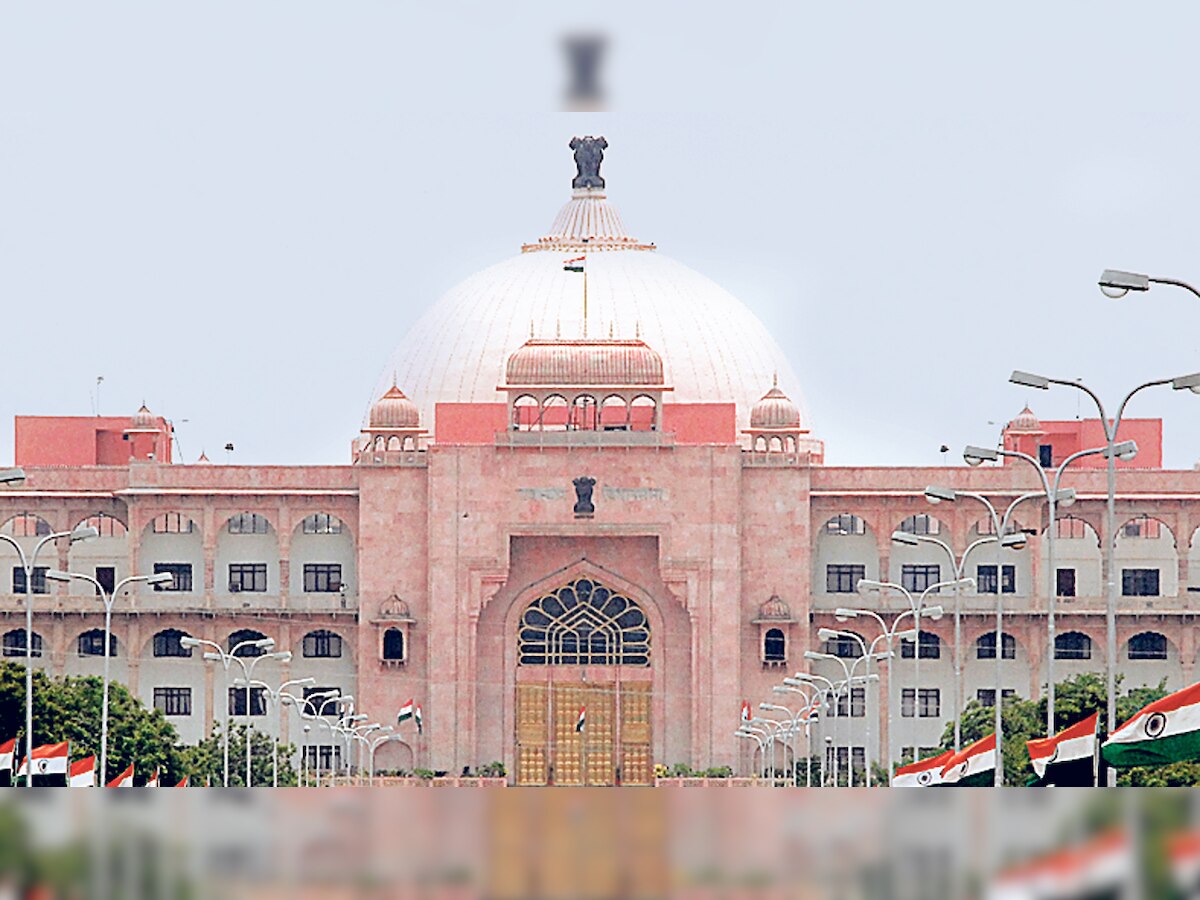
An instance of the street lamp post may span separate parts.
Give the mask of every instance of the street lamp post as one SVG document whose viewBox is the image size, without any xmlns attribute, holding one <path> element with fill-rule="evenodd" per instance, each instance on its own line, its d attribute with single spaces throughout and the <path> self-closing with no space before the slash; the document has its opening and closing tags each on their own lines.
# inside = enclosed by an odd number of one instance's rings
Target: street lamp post
<svg viewBox="0 0 1200 900">
<path fill-rule="evenodd" d="M 811 725 L 814 712 L 814 695 L 800 688 L 784 684 L 773 686 L 772 691 L 776 693 L 794 693 L 800 695 L 804 700 L 804 706 L 803 710 L 793 715 L 793 730 L 798 722 L 803 723 L 806 753 L 806 787 L 811 787 L 811 749 Z M 793 759 L 795 752 L 793 744 Z M 785 710 L 787 707 L 778 707 Z"/>
<path fill-rule="evenodd" d="M 1116 728 L 1116 687 L 1115 683 L 1116 627 L 1115 523 L 1116 458 L 1131 459 L 1138 450 L 1133 441 L 1117 443 L 1117 437 L 1127 404 L 1136 394 L 1148 388 L 1169 385 L 1175 390 L 1190 390 L 1194 393 L 1200 393 L 1200 373 L 1149 381 L 1136 386 L 1124 396 L 1117 408 L 1116 415 L 1110 422 L 1098 394 L 1082 382 L 1050 378 L 1016 370 L 1010 376 L 1010 382 L 1026 387 L 1047 390 L 1053 385 L 1071 387 L 1088 395 L 1096 406 L 1105 435 L 1106 478 L 1107 492 L 1105 553 L 1106 581 L 1106 626 L 1107 640 L 1106 669 L 1107 707 L 1106 723 L 1110 730 Z M 1109 786 L 1115 786 L 1116 770 L 1109 768 Z"/>
<path fill-rule="evenodd" d="M 828 752 L 838 733 L 838 688 L 831 679 L 819 674 L 798 672 L 792 677 L 783 679 L 784 685 L 792 688 L 809 687 L 814 689 L 826 704 L 832 698 L 832 703 L 829 707 L 833 713 L 826 718 L 834 720 L 830 723 L 831 735 L 825 735 L 826 752 Z M 833 786 L 837 787 L 837 770 L 836 747 L 832 760 L 822 758 L 821 771 L 821 781 L 824 786 L 828 769 L 832 768 Z M 822 682 L 826 686 L 823 690 L 817 685 Z"/>
<path fill-rule="evenodd" d="M 19 542 L 12 536 L 0 533 L 0 541 L 9 544 L 17 554 L 24 574 L 26 607 L 25 652 L 25 695 L 26 717 L 25 730 L 26 756 L 30 758 L 33 747 L 33 717 L 32 686 L 33 650 L 32 641 L 33 633 L 32 608 L 34 593 L 34 579 L 37 559 L 44 546 L 61 538 L 67 538 L 70 544 L 98 537 L 97 529 L 90 526 L 79 526 L 70 531 L 56 532 L 43 536 L 35 545 L 31 554 L 27 557 Z M 0 484 L 16 484 L 25 480 L 25 474 L 21 468 L 0 470 Z M 32 784 L 32 764 L 29 764 L 26 785 Z"/>
<path fill-rule="evenodd" d="M 154 585 L 173 581 L 174 576 L 168 573 L 160 573 L 151 575 L 129 576 L 119 581 L 110 593 L 106 591 L 97 579 L 84 574 L 55 570 L 47 571 L 46 578 L 58 582 L 68 582 L 73 578 L 93 585 L 105 608 L 101 734 L 100 784 L 107 784 L 107 744 L 109 705 L 111 618 L 114 601 L 127 586 L 138 583 Z"/>
<path fill-rule="evenodd" d="M 863 609 L 839 608 L 835 611 L 835 618 L 843 622 L 861 616 L 872 618 L 880 627 L 881 637 L 885 639 L 889 658 L 889 687 L 887 705 L 889 787 L 892 783 L 897 756 L 895 751 L 894 704 L 893 695 L 899 680 L 895 671 L 894 642 L 898 637 L 902 639 L 908 634 L 913 636 L 915 643 L 914 661 L 919 665 L 920 648 L 918 627 L 904 632 L 900 630 L 900 624 L 905 617 L 911 616 L 916 621 L 923 617 L 939 620 L 944 613 L 941 606 L 924 607 L 924 598 L 931 592 L 928 588 L 921 596 L 921 600 L 911 608 L 898 614 L 889 628 L 879 614 L 871 610 Z M 881 587 L 893 587 L 907 593 L 903 587 L 892 583 L 880 583 Z M 909 595 L 910 605 L 913 598 Z M 916 681 L 919 688 L 919 677 Z M 941 585 L 933 585 L 935 589 Z"/>
<path fill-rule="evenodd" d="M 930 503 L 955 502 L 960 496 L 980 502 L 987 509 L 996 538 L 996 602 L 995 609 L 996 629 L 996 683 L 994 703 L 995 707 L 996 763 L 994 779 L 994 786 L 999 787 L 1003 786 L 1002 727 L 1002 640 L 1003 604 L 1002 577 L 1003 549 L 1021 550 L 1026 546 L 1027 538 L 1023 533 L 1008 534 L 1007 530 L 1013 513 L 1020 503 L 1045 497 L 1041 492 L 1029 492 L 1020 495 L 1009 504 L 1001 516 L 991 501 L 981 494 L 974 492 L 931 486 L 924 492 Z"/>
<path fill-rule="evenodd" d="M 258 680 L 252 681 L 251 686 L 262 689 L 266 698 L 275 705 L 279 720 L 279 727 L 282 732 L 282 706 L 285 701 L 289 701 L 300 710 L 304 701 L 292 694 L 286 692 L 286 688 L 294 686 L 306 686 L 315 684 L 315 679 L 311 677 L 287 680 L 274 690 L 265 682 Z M 278 751 L 279 739 L 273 739 L 272 782 L 272 787 L 278 787 Z M 234 684 L 238 687 L 242 682 L 239 678 Z"/>
<path fill-rule="evenodd" d="M 311 727 L 306 721 L 302 728 L 301 753 L 301 786 L 307 787 L 307 752 L 308 736 L 311 731 Z M 303 713 L 302 718 L 306 717 Z"/>
<path fill-rule="evenodd" d="M 824 653 L 809 650 L 804 653 L 805 658 L 813 661 L 832 660 L 840 665 L 845 676 L 844 681 L 838 684 L 845 684 L 849 717 L 853 718 L 852 707 L 854 683 L 862 683 L 864 692 L 865 743 L 864 748 L 864 761 L 866 765 L 866 776 L 868 787 L 870 783 L 869 754 L 870 726 L 869 706 L 867 702 L 870 682 L 878 680 L 878 675 L 865 674 L 861 676 L 855 676 L 854 672 L 859 664 L 869 660 L 869 653 L 855 658 L 849 666 L 844 659 L 834 654 Z M 852 745 L 848 745 L 847 769 L 848 773 L 848 786 L 853 786 L 853 772 Z M 869 670 L 869 661 L 865 667 Z"/>
<path fill-rule="evenodd" d="M 859 646 L 860 655 L 855 661 L 856 665 L 859 659 L 864 661 L 864 675 L 868 683 L 864 688 L 864 711 L 865 715 L 864 736 L 864 761 L 867 787 L 871 787 L 872 779 L 870 754 L 871 732 L 871 715 L 869 703 L 870 661 L 875 660 L 892 659 L 893 653 L 890 647 L 885 653 L 877 653 L 875 648 L 879 641 L 887 639 L 885 635 L 880 635 L 873 639 L 869 646 L 861 636 L 849 631 L 821 628 L 818 632 L 818 637 L 825 641 L 840 638 L 852 639 Z M 847 679 L 851 678 L 854 666 L 847 670 Z M 916 635 L 915 631 L 906 634 Z M 890 710 L 890 703 L 886 706 Z"/>
<path fill-rule="evenodd" d="M 368 785 L 373 787 L 373 781 L 375 773 L 375 753 L 378 747 L 384 743 L 402 740 L 402 736 L 394 733 L 394 726 L 389 725 L 381 729 L 381 734 L 370 743 L 369 754 L 369 760 Z"/>
<path fill-rule="evenodd" d="M 733 733 L 738 738 L 754 740 L 757 745 L 760 752 L 760 756 L 765 756 L 764 744 L 758 733 L 743 725 Z M 751 768 L 757 772 L 754 761 L 754 751 L 752 747 L 751 752 Z"/>
<path fill-rule="evenodd" d="M 325 719 L 325 708 L 331 703 L 344 705 L 348 708 L 352 708 L 354 699 L 353 695 L 341 695 L 332 690 L 312 694 L 306 699 L 309 704 L 314 700 L 320 699 L 320 704 L 313 718 L 317 724 L 330 730 L 330 742 L 334 742 L 335 725 Z M 315 760 L 316 777 L 317 787 L 321 787 L 321 769 L 318 749 Z M 337 744 L 331 743 L 330 773 L 332 775 L 334 768 L 332 749 Z"/>
<path fill-rule="evenodd" d="M 226 652 L 221 645 L 213 641 L 187 636 L 180 638 L 180 646 L 189 650 L 207 646 L 212 650 L 203 654 L 203 660 L 220 662 L 224 668 L 226 693 L 229 686 L 229 667 L 235 659 L 242 665 L 245 677 L 248 683 L 250 676 L 243 661 L 236 654 L 244 648 L 253 648 L 268 650 L 274 647 L 276 641 L 271 637 L 242 641 Z M 224 786 L 229 787 L 229 725 L 228 696 L 222 704 L 223 714 L 223 728 Z M 249 734 L 247 729 L 246 741 L 249 748 Z M 247 696 L 247 712 L 249 709 L 249 696 Z"/>
</svg>

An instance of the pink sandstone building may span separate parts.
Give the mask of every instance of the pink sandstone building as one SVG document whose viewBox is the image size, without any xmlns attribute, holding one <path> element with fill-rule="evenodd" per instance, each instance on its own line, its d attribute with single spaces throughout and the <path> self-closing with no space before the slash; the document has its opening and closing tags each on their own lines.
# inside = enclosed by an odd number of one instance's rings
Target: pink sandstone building
<svg viewBox="0 0 1200 900">
<path fill-rule="evenodd" d="M 805 660 L 806 649 L 856 655 L 850 641 L 818 639 L 839 607 L 866 605 L 887 617 L 907 607 L 899 596 L 855 593 L 859 578 L 892 580 L 914 591 L 953 576 L 946 554 L 934 544 L 906 546 L 891 540 L 897 530 L 943 539 L 958 554 L 991 528 L 977 503 L 929 505 L 923 492 L 930 483 L 978 492 L 1002 506 L 1038 483 L 1024 464 L 922 468 L 826 466 L 823 443 L 809 432 L 796 377 L 777 344 L 748 309 L 722 289 L 625 230 L 594 164 L 578 152 L 574 191 L 546 234 L 447 293 L 417 324 L 390 360 L 348 466 L 230 466 L 172 461 L 170 424 L 144 408 L 130 419 L 17 417 L 15 457 L 28 479 L 0 490 L 1 527 L 29 550 L 43 535 L 91 523 L 99 539 L 47 547 L 37 565 L 83 573 L 109 585 L 132 573 L 170 572 L 172 584 L 136 590 L 115 604 L 113 676 L 165 714 L 189 743 L 245 701 L 225 698 L 224 673 L 179 643 L 187 634 L 229 647 L 246 637 L 269 636 L 294 656 L 256 671 L 270 683 L 305 677 L 355 697 L 355 709 L 387 724 L 410 697 L 423 706 L 424 732 L 402 723 L 403 740 L 380 748 L 376 768 L 459 770 L 499 760 L 517 784 L 647 784 L 657 762 L 750 769 L 749 747 L 734 736 L 743 700 L 775 702 L 771 687 L 798 669 L 836 675 L 837 664 Z M 1046 571 L 1045 503 L 1025 503 L 1016 518 L 1030 540 L 1023 551 L 981 548 L 964 561 L 977 586 L 962 596 L 962 700 L 994 701 L 996 590 L 1009 613 L 1000 648 L 1005 690 L 1030 698 L 1044 691 L 1049 584 L 1058 589 L 1055 677 L 1104 669 L 1104 470 L 1082 465 L 1065 480 L 1079 499 L 1059 516 L 1056 573 Z M 1200 586 L 1200 472 L 1161 469 L 1161 421 L 1130 420 L 1121 436 L 1137 438 L 1140 455 L 1120 465 L 1117 534 L 1119 667 L 1126 685 L 1193 682 L 1199 629 L 1191 605 Z M 880 681 L 819 727 L 841 761 L 858 765 L 892 743 L 910 753 L 934 746 L 955 711 L 952 617 L 945 615 L 880 672 Z M 33 576 L 36 663 L 58 674 L 100 673 L 103 615 L 90 585 L 47 582 Z M 1052 468 L 1075 450 L 1103 442 L 1098 422 L 1041 422 L 1026 408 L 1002 431 L 1003 446 L 1027 451 Z M 252 697 L 254 726 L 280 733 L 324 767 L 341 758 L 328 733 Z M 9 550 L 11 572 L 0 572 L 0 626 L 5 657 L 23 657 L 26 583 Z M 893 735 L 879 700 L 894 689 Z"/>
</svg>

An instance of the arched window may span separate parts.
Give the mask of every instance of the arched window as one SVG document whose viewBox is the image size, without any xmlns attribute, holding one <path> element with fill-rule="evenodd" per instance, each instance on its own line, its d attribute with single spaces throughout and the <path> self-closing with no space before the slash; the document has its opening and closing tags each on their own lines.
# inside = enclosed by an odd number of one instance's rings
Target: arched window
<svg viewBox="0 0 1200 900">
<path fill-rule="evenodd" d="M 250 641 L 260 641 L 265 640 L 266 636 L 260 632 L 249 629 L 241 629 L 230 634 L 227 640 L 227 652 L 232 653 L 238 645 Z M 267 650 L 260 646 L 247 645 L 237 651 L 236 655 L 240 657 L 251 657 L 263 655 Z"/>
<path fill-rule="evenodd" d="M 337 634 L 328 630 L 319 630 L 307 633 L 303 640 L 302 654 L 305 658 L 340 658 L 342 654 L 342 638 Z"/>
<path fill-rule="evenodd" d="M 826 522 L 824 528 L 825 533 L 831 535 L 862 535 L 866 533 L 866 525 L 863 519 L 853 514 L 840 514 L 833 517 Z"/>
<path fill-rule="evenodd" d="M 75 527 L 92 527 L 96 529 L 99 537 L 109 537 L 124 538 L 127 533 L 127 528 L 123 522 L 111 515 L 103 513 L 98 513 L 83 520 Z"/>
<path fill-rule="evenodd" d="M 898 530 L 907 533 L 919 535 L 936 535 L 940 533 L 941 522 L 928 514 L 917 514 L 905 518 L 901 523 Z"/>
<path fill-rule="evenodd" d="M 1133 660 L 1166 660 L 1168 656 L 1167 640 L 1164 635 L 1152 632 L 1145 632 L 1134 635 L 1129 639 L 1127 651 L 1128 659 Z"/>
<path fill-rule="evenodd" d="M 270 529 L 269 523 L 265 516 L 254 513 L 243 512 L 232 516 L 227 523 L 228 534 L 268 534 Z"/>
<path fill-rule="evenodd" d="M 26 633 L 24 629 L 14 629 L 4 634 L 2 644 L 2 656 L 7 657 L 26 657 Z M 40 658 L 43 654 L 43 640 L 40 634 L 32 632 L 32 651 L 31 656 Z"/>
<path fill-rule="evenodd" d="M 990 632 L 982 635 L 976 640 L 976 653 L 977 659 L 995 659 L 996 647 L 995 632 Z M 1016 645 L 1014 637 L 1004 632 L 1002 636 L 1002 659 L 1016 659 Z"/>
<path fill-rule="evenodd" d="M 405 657 L 405 641 L 403 632 L 397 628 L 390 628 L 385 631 L 383 638 L 383 659 L 391 661 L 403 661 Z"/>
<path fill-rule="evenodd" d="M 786 662 L 786 640 L 783 631 L 778 628 L 769 628 L 764 635 L 763 658 L 765 662 Z"/>
<path fill-rule="evenodd" d="M 650 654 L 650 628 L 645 614 L 634 601 L 596 582 L 581 578 L 531 603 L 522 616 L 518 640 L 521 665 L 611 665 L 648 666 Z"/>
<path fill-rule="evenodd" d="M 159 515 L 152 520 L 150 532 L 158 534 L 192 534 L 196 529 L 195 523 L 186 515 L 176 512 L 168 512 Z"/>
<path fill-rule="evenodd" d="M 154 634 L 152 651 L 154 657 L 192 657 L 192 649 L 184 647 L 181 643 L 181 639 L 187 636 L 185 632 L 175 629 L 167 629 Z"/>
<path fill-rule="evenodd" d="M 302 533 L 307 534 L 341 534 L 343 530 L 343 523 L 338 517 L 328 513 L 314 513 L 304 519 L 302 525 Z"/>
<path fill-rule="evenodd" d="M 1083 660 L 1090 659 L 1092 654 L 1092 641 L 1088 636 L 1079 632 L 1066 632 L 1055 636 L 1055 658 L 1061 660 Z"/>
<path fill-rule="evenodd" d="M 922 630 L 919 634 L 919 659 L 940 659 L 941 641 L 937 634 Z M 901 658 L 910 659 L 914 658 L 916 648 L 913 641 L 909 639 L 901 639 Z"/>
<path fill-rule="evenodd" d="M 79 635 L 77 641 L 77 652 L 79 657 L 98 656 L 104 656 L 104 629 L 92 629 Z M 109 635 L 109 657 L 115 657 L 118 651 L 116 635 Z"/>
<path fill-rule="evenodd" d="M 4 533 L 14 537 L 37 537 L 46 536 L 52 533 L 52 529 L 48 521 L 33 513 L 26 512 L 14 516 L 5 522 L 0 530 Z"/>
</svg>

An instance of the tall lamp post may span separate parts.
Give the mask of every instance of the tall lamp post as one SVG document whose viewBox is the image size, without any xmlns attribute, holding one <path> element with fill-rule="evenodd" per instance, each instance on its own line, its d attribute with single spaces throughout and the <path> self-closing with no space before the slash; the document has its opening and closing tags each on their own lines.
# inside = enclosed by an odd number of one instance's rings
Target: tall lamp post
<svg viewBox="0 0 1200 900">
<path fill-rule="evenodd" d="M 68 582 L 74 578 L 91 584 L 102 601 L 105 609 L 101 730 L 100 784 L 107 784 L 107 744 L 109 709 L 111 621 L 112 611 L 115 600 L 127 586 L 138 583 L 154 585 L 172 582 L 175 577 L 169 573 L 160 573 L 149 575 L 129 576 L 117 582 L 111 593 L 107 592 L 96 578 L 84 574 L 55 570 L 47 571 L 46 578 L 58 582 Z"/>
<path fill-rule="evenodd" d="M 734 732 L 735 737 L 754 740 L 758 747 L 760 754 L 760 758 L 765 759 L 765 746 L 763 741 L 758 732 L 751 729 L 744 724 L 739 729 Z M 752 759 L 751 766 L 756 772 L 754 761 L 754 751 L 752 747 L 751 752 Z"/>
<path fill-rule="evenodd" d="M 885 652 L 877 653 L 875 649 L 879 642 L 887 638 L 882 634 L 873 639 L 869 646 L 862 637 L 853 632 L 824 628 L 820 628 L 817 636 L 824 641 L 839 639 L 848 639 L 853 641 L 859 646 L 860 655 L 855 661 L 864 660 L 864 677 L 868 680 L 868 685 L 864 687 L 864 711 L 865 715 L 864 756 L 866 786 L 870 788 L 872 781 L 870 747 L 871 738 L 869 698 L 869 684 L 871 679 L 870 664 L 872 660 L 881 661 L 885 659 L 890 660 L 894 654 L 890 648 Z M 854 666 L 850 666 L 847 672 L 847 679 L 851 678 Z M 913 631 L 901 635 L 910 637 L 915 636 L 917 632 Z M 844 660 L 836 656 L 844 664 Z M 890 702 L 886 706 L 890 710 Z"/>
<path fill-rule="evenodd" d="M 792 693 L 800 695 L 804 701 L 804 708 L 792 716 L 793 728 L 794 732 L 798 724 L 803 724 L 806 752 L 806 787 L 811 787 L 811 762 L 812 758 L 811 749 L 811 726 L 813 718 L 816 713 L 815 706 L 819 701 L 814 694 L 801 688 L 788 685 L 777 685 L 772 687 L 773 693 Z M 780 709 L 788 709 L 781 706 Z"/>
<path fill-rule="evenodd" d="M 268 650 L 274 647 L 275 643 L 274 637 L 242 641 L 226 652 L 220 644 L 210 640 L 184 636 L 179 641 L 181 647 L 189 650 L 204 647 L 211 648 L 211 652 L 203 653 L 203 660 L 220 662 L 224 668 L 226 695 L 229 687 L 229 667 L 235 659 L 243 666 L 243 672 L 248 682 L 250 677 L 241 658 L 236 655 L 242 649 L 249 648 Z M 223 714 L 223 728 L 224 786 L 229 787 L 229 727 L 228 696 L 222 704 Z M 249 747 L 249 736 L 247 732 L 246 740 Z M 249 710 L 249 697 L 247 697 L 247 710 Z"/>
<path fill-rule="evenodd" d="M 98 537 L 98 530 L 90 526 L 79 526 L 70 531 L 56 532 L 43 536 L 35 545 L 31 554 L 27 557 L 19 542 L 12 536 L 0 533 L 0 541 L 9 544 L 17 554 L 24 574 L 26 605 L 25 654 L 25 698 L 26 713 L 25 731 L 26 755 L 31 754 L 33 746 L 33 719 L 32 682 L 33 654 L 32 639 L 33 633 L 32 608 L 34 593 L 34 579 L 37 559 L 41 551 L 47 544 L 62 538 L 68 538 L 70 544 Z M 25 472 L 19 468 L 0 470 L 0 484 L 19 484 L 25 480 Z M 32 783 L 32 774 L 27 775 L 27 785 Z M 32 773 L 32 764 L 28 769 Z"/>
<path fill-rule="evenodd" d="M 1002 726 L 1002 678 L 1003 610 L 1002 569 L 1004 549 L 1022 550 L 1026 546 L 1027 538 L 1023 533 L 1007 534 L 1013 513 L 1020 504 L 1028 500 L 1045 499 L 1041 492 L 1029 492 L 1020 495 L 1009 504 L 1001 516 L 991 501 L 981 494 L 935 486 L 929 486 L 924 493 L 929 503 L 956 502 L 959 497 L 971 499 L 983 505 L 988 512 L 994 533 L 998 538 L 996 545 L 996 600 L 995 609 L 996 629 L 996 692 L 994 700 L 995 714 L 996 760 L 994 786 L 1003 787 Z"/>
<path fill-rule="evenodd" d="M 905 631 L 900 631 L 900 625 L 904 618 L 911 616 L 915 620 L 920 617 L 926 617 L 936 621 L 943 616 L 942 606 L 922 607 L 915 606 L 895 616 L 890 628 L 878 613 L 864 609 L 838 608 L 835 612 L 835 616 L 841 623 L 861 616 L 871 618 L 880 626 L 881 636 L 886 642 L 889 659 L 889 687 L 887 705 L 889 787 L 893 781 L 896 756 L 895 749 L 894 709 L 893 694 L 897 686 L 898 680 L 894 662 L 894 640 L 910 635 L 917 639 L 914 655 L 914 661 L 920 660 L 919 629 L 915 628 Z M 900 587 L 897 585 L 884 584 L 889 587 Z M 923 591 L 922 600 L 927 595 Z"/>
<path fill-rule="evenodd" d="M 286 692 L 286 688 L 294 686 L 307 686 L 315 684 L 315 679 L 311 677 L 287 680 L 274 690 L 265 682 L 256 680 L 251 683 L 252 687 L 262 689 L 266 698 L 275 705 L 279 720 L 279 726 L 282 731 L 282 706 L 284 702 L 290 702 L 300 710 L 305 702 L 291 693 Z M 279 739 L 273 739 L 273 766 L 272 787 L 278 787 L 278 751 Z M 238 686 L 242 684 L 241 679 L 236 679 L 233 685 Z"/>
<path fill-rule="evenodd" d="M 866 776 L 868 787 L 870 783 L 869 752 L 870 731 L 868 698 L 870 682 L 878 680 L 878 675 L 865 674 L 856 677 L 854 673 L 859 664 L 868 660 L 868 653 L 857 657 L 848 665 L 843 658 L 834 654 L 818 652 L 809 650 L 805 652 L 804 657 L 812 661 L 831 660 L 837 662 L 844 671 L 848 712 L 852 718 L 853 687 L 855 683 L 863 683 L 865 728 L 864 761 L 866 765 Z M 853 786 L 853 770 L 852 749 L 848 748 L 848 786 Z M 869 661 L 865 667 L 869 669 Z"/>
<path fill-rule="evenodd" d="M 895 530 L 892 535 L 892 543 L 908 546 L 917 546 L 924 543 L 939 547 L 947 556 L 955 579 L 948 583 L 954 587 L 954 646 L 953 659 L 954 681 L 954 748 L 957 753 L 961 748 L 961 731 L 960 716 L 963 706 L 961 693 L 962 677 L 961 638 L 961 586 L 975 587 L 975 579 L 964 576 L 965 564 L 972 551 L 978 547 L 996 541 L 996 536 L 987 536 L 973 541 L 965 550 L 961 558 L 956 558 L 954 551 L 946 542 L 931 536 Z M 1017 549 L 1024 545 L 1025 539 L 1023 535 L 1006 535 L 1001 541 L 1002 545 Z M 884 586 L 909 594 L 910 606 L 912 602 L 911 594 L 902 587 L 887 582 Z M 861 581 L 860 585 L 875 587 L 874 583 Z M 946 584 L 938 584 L 930 587 L 939 588 Z"/>
<path fill-rule="evenodd" d="M 369 765 L 368 780 L 368 785 L 373 787 L 373 781 L 375 773 L 375 754 L 377 749 L 381 744 L 391 742 L 402 741 L 402 736 L 394 733 L 394 726 L 390 725 L 380 728 L 380 734 L 370 742 L 368 767 Z"/>
<path fill-rule="evenodd" d="M 1034 467 L 1042 483 L 1047 501 L 1048 516 L 1047 541 L 1047 737 L 1055 733 L 1056 684 L 1054 674 L 1056 627 L 1056 608 L 1058 593 L 1056 559 L 1057 523 L 1057 508 L 1069 506 L 1075 502 L 1075 490 L 1060 488 L 1062 479 L 1071 463 L 1081 458 L 1107 452 L 1107 447 L 1086 449 L 1071 454 L 1059 464 L 1052 482 L 1040 460 L 1025 452 L 967 446 L 963 454 L 968 465 L 976 466 L 986 461 L 996 461 L 1001 457 L 1020 459 Z M 1123 442 L 1129 446 L 1121 451 L 1123 458 L 1130 458 L 1137 453 L 1136 442 Z"/>
<path fill-rule="evenodd" d="M 1115 510 L 1116 462 L 1117 458 L 1130 459 L 1136 454 L 1136 445 L 1131 442 L 1117 443 L 1117 437 L 1126 407 L 1135 395 L 1148 388 L 1169 385 L 1175 390 L 1189 390 L 1200 395 L 1200 373 L 1149 381 L 1139 385 L 1128 392 L 1119 403 L 1115 417 L 1110 421 L 1097 393 L 1081 382 L 1051 378 L 1016 370 L 1010 376 L 1010 382 L 1026 387 L 1047 390 L 1053 385 L 1068 387 L 1081 391 L 1091 398 L 1096 406 L 1106 439 L 1104 454 L 1106 458 L 1107 492 L 1105 553 L 1106 583 L 1106 679 L 1107 697 L 1106 723 L 1110 730 L 1116 727 L 1115 665 L 1116 649 L 1116 605 L 1115 544 L 1116 540 Z M 1109 768 L 1109 786 L 1115 786 L 1116 770 Z M 1121 448 L 1128 444 L 1133 446 L 1123 453 Z"/>
</svg>

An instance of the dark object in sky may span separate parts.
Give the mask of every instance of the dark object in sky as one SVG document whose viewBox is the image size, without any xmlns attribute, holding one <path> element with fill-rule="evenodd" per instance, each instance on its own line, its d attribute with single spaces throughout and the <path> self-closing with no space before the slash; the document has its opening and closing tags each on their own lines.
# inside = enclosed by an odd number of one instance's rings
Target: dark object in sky
<svg viewBox="0 0 1200 900">
<path fill-rule="evenodd" d="M 567 101 L 574 106 L 592 109 L 600 108 L 603 104 L 604 96 L 599 77 L 599 69 L 606 46 L 606 40 L 604 36 L 596 34 L 566 36 L 563 40 L 563 47 L 567 55 L 569 78 Z"/>
<path fill-rule="evenodd" d="M 233 452 L 234 450 L 234 445 L 231 443 L 227 443 L 224 448 L 226 451 Z"/>
<path fill-rule="evenodd" d="M 603 160 L 603 152 L 608 146 L 605 137 L 586 136 L 582 138 L 574 137 L 568 146 L 574 151 L 574 158 L 577 168 L 577 175 L 572 182 L 572 188 L 605 188 L 605 181 L 598 173 Z"/>
</svg>

